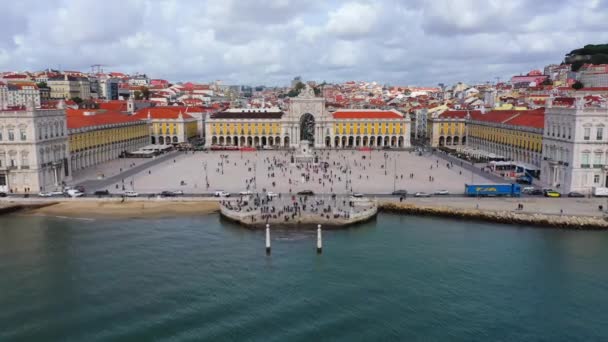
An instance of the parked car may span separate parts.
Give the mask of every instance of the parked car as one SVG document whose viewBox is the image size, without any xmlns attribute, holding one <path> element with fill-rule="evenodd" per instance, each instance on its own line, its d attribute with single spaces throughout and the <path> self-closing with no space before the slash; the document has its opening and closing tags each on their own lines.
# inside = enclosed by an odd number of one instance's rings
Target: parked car
<svg viewBox="0 0 608 342">
<path fill-rule="evenodd" d="M 175 190 L 177 191 L 171 191 L 174 195 L 179 196 L 185 195 L 184 194 L 184 192 L 180 190 Z"/>
<path fill-rule="evenodd" d="M 217 190 L 216 192 L 215 190 L 214 196 L 217 197 L 230 197 L 230 193 L 227 192 L 222 190 Z"/>
<path fill-rule="evenodd" d="M 94 192 L 94 195 L 97 196 L 101 197 L 102 196 L 109 196 L 110 194 L 109 190 L 105 189 L 107 190 L 98 190 Z"/>
<path fill-rule="evenodd" d="M 396 196 L 400 196 L 407 195 L 407 190 L 396 190 L 392 192 L 392 195 Z"/>
<path fill-rule="evenodd" d="M 84 193 L 76 189 L 71 189 L 66 192 L 67 195 L 74 198 L 76 197 L 80 197 L 84 196 Z"/>
<path fill-rule="evenodd" d="M 362 198 L 363 196 L 363 194 L 359 193 L 355 193 L 351 195 L 351 197 L 358 198 Z"/>
<path fill-rule="evenodd" d="M 560 193 L 556 191 L 550 190 L 551 191 L 546 191 L 544 194 L 545 197 L 552 197 L 554 198 L 561 197 L 561 193 Z"/>
<path fill-rule="evenodd" d="M 311 190 L 304 190 L 297 192 L 297 195 L 305 195 L 310 196 L 314 195 L 314 192 Z"/>
<path fill-rule="evenodd" d="M 137 192 L 133 191 L 125 191 L 124 194 L 125 197 L 137 197 L 140 195 Z"/>
<path fill-rule="evenodd" d="M 273 192 L 269 191 L 266 195 L 271 198 L 276 197 L 279 195 Z"/>
<path fill-rule="evenodd" d="M 41 192 L 37 194 L 39 195 L 37 196 L 42 197 L 52 197 L 52 194 L 49 192 Z"/>
<path fill-rule="evenodd" d="M 539 189 L 535 189 L 531 191 L 530 194 L 531 195 L 539 196 L 544 194 L 545 193 L 541 190 Z"/>
<path fill-rule="evenodd" d="M 176 195 L 171 191 L 162 191 L 160 194 L 161 197 L 175 197 Z"/>
<path fill-rule="evenodd" d="M 252 195 L 252 192 L 248 190 L 244 191 L 241 191 L 239 194 L 243 196 L 250 195 Z"/>
<path fill-rule="evenodd" d="M 529 187 L 525 187 L 522 189 L 522 193 L 529 194 L 530 194 L 536 189 L 533 187 L 527 186 Z"/>
<path fill-rule="evenodd" d="M 7 193 L 3 192 L 0 192 L 0 197 L 7 197 Z"/>
<path fill-rule="evenodd" d="M 574 198 L 584 198 L 585 196 L 585 195 L 579 192 L 570 192 L 566 195 L 569 197 Z"/>
<path fill-rule="evenodd" d="M 437 190 L 439 191 L 435 191 L 434 194 L 437 195 L 449 195 L 449 191 L 445 190 Z"/>
<path fill-rule="evenodd" d="M 52 196 L 49 197 L 54 197 L 65 196 L 66 194 L 62 191 L 52 191 L 48 193 Z"/>
<path fill-rule="evenodd" d="M 422 192 L 416 192 L 414 196 L 417 197 L 431 197 L 432 195 L 430 193 Z"/>
</svg>

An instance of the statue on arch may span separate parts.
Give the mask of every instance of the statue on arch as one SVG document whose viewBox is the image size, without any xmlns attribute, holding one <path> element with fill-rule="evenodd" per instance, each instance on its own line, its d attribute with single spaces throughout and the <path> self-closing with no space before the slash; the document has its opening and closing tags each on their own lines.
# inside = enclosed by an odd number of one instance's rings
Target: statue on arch
<svg viewBox="0 0 608 342">
<path fill-rule="evenodd" d="M 299 95 L 299 97 L 309 98 L 314 97 L 315 97 L 314 89 L 307 83 L 305 83 L 305 86 L 301 91 Z"/>
</svg>

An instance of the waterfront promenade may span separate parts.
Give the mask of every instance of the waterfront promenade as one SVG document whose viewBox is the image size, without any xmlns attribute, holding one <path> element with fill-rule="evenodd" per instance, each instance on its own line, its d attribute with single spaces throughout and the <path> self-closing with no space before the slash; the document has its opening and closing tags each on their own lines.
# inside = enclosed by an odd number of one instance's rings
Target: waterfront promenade
<svg viewBox="0 0 608 342">
<path fill-rule="evenodd" d="M 462 213 L 467 213 L 468 218 L 495 221 L 499 218 L 516 218 L 518 222 L 544 225 L 547 217 L 558 223 L 562 221 L 570 223 L 588 219 L 596 220 L 596 228 L 608 229 L 608 223 L 605 219 L 606 215 L 606 199 L 596 198 L 563 198 L 559 199 L 538 197 L 522 198 L 489 198 L 439 197 L 428 198 L 408 198 L 401 202 L 398 197 L 371 198 L 377 201 L 379 210 L 392 206 L 400 206 L 408 210 L 400 211 L 405 215 L 413 215 L 420 214 L 463 218 Z M 106 198 L 51 198 L 47 199 L 33 198 L 0 198 L 0 208 L 5 207 L 20 206 L 21 214 L 28 215 L 100 219 L 168 217 L 199 215 L 204 215 L 220 211 L 219 199 L 212 197 L 184 197 L 166 198 L 155 197 L 151 198 Z M 320 217 L 308 216 L 316 219 L 315 223 L 329 224 L 329 222 L 318 222 Z M 518 204 L 523 204 L 523 210 L 517 210 Z M 559 224 L 551 224 L 547 226 L 561 227 Z M 426 212 L 416 211 L 411 208 L 421 209 Z M 603 206 L 603 212 L 598 209 L 599 205 Z M 24 210 L 33 206 L 36 209 Z M 261 218 L 255 222 L 262 223 Z M 339 217 L 333 220 L 339 221 Z M 329 216 L 333 219 L 333 214 Z"/>
</svg>

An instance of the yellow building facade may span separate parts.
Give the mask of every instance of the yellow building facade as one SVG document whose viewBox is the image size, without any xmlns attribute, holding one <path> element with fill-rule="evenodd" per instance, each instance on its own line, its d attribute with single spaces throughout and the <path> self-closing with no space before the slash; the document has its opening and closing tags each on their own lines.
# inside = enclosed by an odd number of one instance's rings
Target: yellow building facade
<svg viewBox="0 0 608 342">
<path fill-rule="evenodd" d="M 483 114 L 472 115 L 468 123 L 468 145 L 473 148 L 485 151 L 494 154 L 498 157 L 504 157 L 504 159 L 540 166 L 542 154 L 542 142 L 544 123 L 544 108 L 535 110 L 519 111 L 493 111 Z"/>
<path fill-rule="evenodd" d="M 188 107 L 152 107 L 150 108 L 144 108 L 138 111 L 133 117 L 143 121 L 147 121 L 150 125 L 150 140 L 151 144 L 164 145 L 185 143 L 190 141 L 198 136 L 198 126 L 197 119 L 187 113 Z"/>
<path fill-rule="evenodd" d="M 314 115 L 306 113 L 295 121 L 279 109 L 269 110 L 258 110 L 236 109 L 210 115 L 206 122 L 206 145 L 211 146 L 292 147 L 300 141 L 305 140 L 313 142 L 315 147 L 324 148 L 387 147 L 408 147 L 410 143 L 410 118 L 396 111 L 370 110 L 340 110 L 323 116 L 315 121 Z"/>
<path fill-rule="evenodd" d="M 467 136 L 467 125 L 466 121 L 470 111 L 454 110 L 446 110 L 448 111 L 439 112 L 428 117 L 427 126 L 427 133 L 426 135 L 429 143 L 432 147 L 455 146 L 461 146 L 466 144 Z"/>
<path fill-rule="evenodd" d="M 72 170 L 75 171 L 110 160 L 118 158 L 121 154 L 139 149 L 149 143 L 149 130 L 147 122 L 136 119 L 126 114 L 118 112 L 79 110 L 68 109 L 66 112 L 69 138 L 69 146 Z"/>
</svg>

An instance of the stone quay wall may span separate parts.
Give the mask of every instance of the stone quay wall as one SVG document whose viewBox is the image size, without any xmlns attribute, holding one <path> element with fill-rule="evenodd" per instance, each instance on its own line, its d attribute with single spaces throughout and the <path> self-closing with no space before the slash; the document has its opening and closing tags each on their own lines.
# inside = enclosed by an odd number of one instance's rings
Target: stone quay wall
<svg viewBox="0 0 608 342">
<path fill-rule="evenodd" d="M 570 229 L 581 230 L 608 230 L 608 222 L 605 217 L 596 216 L 553 215 L 536 213 L 523 213 L 515 211 L 504 211 L 465 209 L 437 206 L 429 206 L 406 203 L 398 203 L 384 202 L 379 205 L 379 210 L 386 212 L 415 215 L 441 217 L 456 219 L 473 220 L 509 224 L 529 225 L 541 227 Z"/>
</svg>

